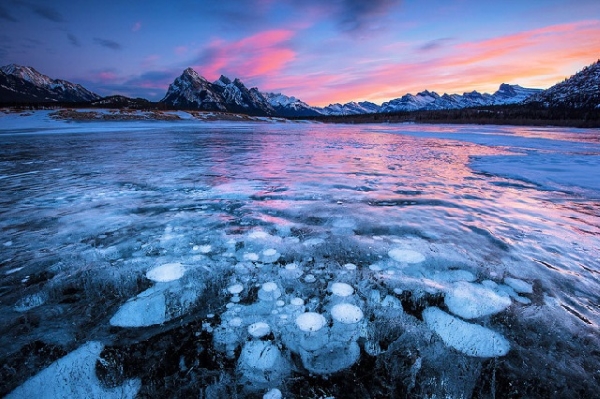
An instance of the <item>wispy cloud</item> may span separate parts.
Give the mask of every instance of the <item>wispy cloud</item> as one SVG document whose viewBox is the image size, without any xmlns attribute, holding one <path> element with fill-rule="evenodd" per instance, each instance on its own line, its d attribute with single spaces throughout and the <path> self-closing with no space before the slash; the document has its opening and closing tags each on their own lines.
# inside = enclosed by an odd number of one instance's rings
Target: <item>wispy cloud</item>
<svg viewBox="0 0 600 399">
<path fill-rule="evenodd" d="M 115 41 L 107 39 L 99 38 L 98 39 L 97 37 L 93 39 L 95 43 L 103 47 L 108 48 L 114 50 L 121 50 L 123 46 L 119 43 Z"/>
<path fill-rule="evenodd" d="M 441 38 L 439 39 L 432 40 L 420 45 L 417 49 L 420 51 L 424 51 L 425 52 L 439 49 L 443 47 L 453 40 L 450 38 Z"/>
<path fill-rule="evenodd" d="M 7 11 L 4 7 L 0 6 L 0 19 L 11 22 L 18 22 L 18 20 L 11 15 L 8 10 Z"/>
<path fill-rule="evenodd" d="M 68 33 L 67 36 L 69 43 L 76 47 L 81 47 L 81 44 L 77 37 L 73 34 L 72 33 Z"/>
<path fill-rule="evenodd" d="M 50 21 L 59 23 L 61 22 L 65 22 L 65 20 L 61 13 L 54 8 L 46 6 L 38 5 L 31 4 L 30 6 L 33 12 L 37 15 Z"/>
</svg>

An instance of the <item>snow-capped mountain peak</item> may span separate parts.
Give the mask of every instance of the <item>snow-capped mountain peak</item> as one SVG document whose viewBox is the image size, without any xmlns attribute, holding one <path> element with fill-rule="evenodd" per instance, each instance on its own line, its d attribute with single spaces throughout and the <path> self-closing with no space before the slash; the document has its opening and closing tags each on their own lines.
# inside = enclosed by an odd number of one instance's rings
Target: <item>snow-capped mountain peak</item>
<svg viewBox="0 0 600 399">
<path fill-rule="evenodd" d="M 40 73 L 31 67 L 12 64 L 0 67 L 0 98 L 4 101 L 52 102 L 86 102 L 96 100 L 101 97 L 89 91 L 80 85 L 59 79 L 53 79 Z"/>
<path fill-rule="evenodd" d="M 223 75 L 212 84 L 191 68 L 187 68 L 169 87 L 165 97 L 160 101 L 172 107 L 204 110 L 238 112 L 257 115 L 274 115 L 275 111 L 257 89 L 249 89 L 237 78 L 232 82 L 229 78 Z"/>
</svg>

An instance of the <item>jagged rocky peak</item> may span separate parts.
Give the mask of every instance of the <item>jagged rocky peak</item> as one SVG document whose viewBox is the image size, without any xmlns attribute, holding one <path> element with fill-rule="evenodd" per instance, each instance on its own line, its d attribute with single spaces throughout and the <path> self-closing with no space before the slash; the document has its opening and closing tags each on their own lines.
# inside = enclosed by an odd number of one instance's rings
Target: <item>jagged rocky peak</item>
<svg viewBox="0 0 600 399">
<path fill-rule="evenodd" d="M 237 78 L 232 82 L 228 77 L 221 75 L 219 79 L 211 83 L 191 68 L 187 68 L 180 77 L 176 78 L 174 82 L 170 85 L 166 95 L 161 101 L 170 106 L 178 108 L 193 109 L 212 111 L 238 112 L 255 115 L 272 115 L 276 114 L 273 108 L 256 88 L 250 90 Z"/>
<path fill-rule="evenodd" d="M 215 81 L 214 84 L 222 86 L 224 86 L 228 85 L 232 83 L 231 80 L 227 77 L 223 75 L 221 75 L 218 80 Z"/>
</svg>

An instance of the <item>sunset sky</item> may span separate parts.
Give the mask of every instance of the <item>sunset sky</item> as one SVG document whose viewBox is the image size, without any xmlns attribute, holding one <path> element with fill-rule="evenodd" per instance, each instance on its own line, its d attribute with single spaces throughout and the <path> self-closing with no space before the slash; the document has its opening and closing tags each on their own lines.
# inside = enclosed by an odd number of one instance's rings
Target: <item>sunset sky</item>
<svg viewBox="0 0 600 399">
<path fill-rule="evenodd" d="M 427 90 L 451 93 L 470 91 L 494 92 L 501 83 L 519 84 L 526 87 L 548 88 L 600 58 L 600 0 L 458 0 L 224 0 L 198 1 L 105 0 L 101 1 L 45 0 L 1 0 L 0 5 L 0 65 L 12 63 L 31 66 L 44 74 L 78 83 L 101 95 L 121 94 L 158 100 L 163 97 L 169 84 L 189 65 L 212 82 L 222 74 L 231 78 L 238 77 L 249 87 L 292 95 L 312 105 L 368 100 L 378 103 L 406 94 Z"/>
</svg>

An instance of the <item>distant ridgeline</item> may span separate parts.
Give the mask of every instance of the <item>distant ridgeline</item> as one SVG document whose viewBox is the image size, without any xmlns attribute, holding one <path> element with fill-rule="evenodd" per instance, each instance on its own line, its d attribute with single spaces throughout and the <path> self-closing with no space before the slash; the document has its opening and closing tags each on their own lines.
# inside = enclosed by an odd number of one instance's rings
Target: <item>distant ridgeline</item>
<svg viewBox="0 0 600 399">
<path fill-rule="evenodd" d="M 524 88 L 517 85 L 502 84 L 494 94 L 473 92 L 461 94 L 438 94 L 434 92 L 424 91 L 414 95 L 410 94 L 385 102 L 380 106 L 370 102 L 351 102 L 344 104 L 331 104 L 326 107 L 313 107 L 296 98 L 277 93 L 260 92 L 258 88 L 247 88 L 240 79 L 231 80 L 223 75 L 214 82 L 210 82 L 189 67 L 170 85 L 164 98 L 157 103 L 140 98 L 132 99 L 121 95 L 102 97 L 77 84 L 43 75 L 32 68 L 12 64 L 0 68 L 0 103 L 5 106 L 30 107 L 86 107 L 161 110 L 174 109 L 227 112 L 251 115 L 311 119 L 327 122 L 352 123 L 380 123 L 390 122 L 526 124 L 600 127 L 600 60 L 571 77 L 545 90 Z"/>
</svg>

